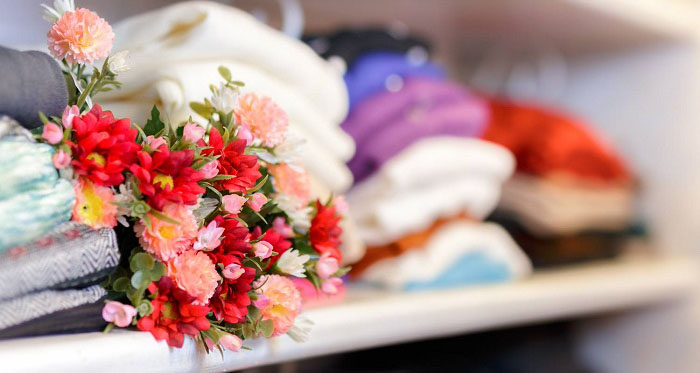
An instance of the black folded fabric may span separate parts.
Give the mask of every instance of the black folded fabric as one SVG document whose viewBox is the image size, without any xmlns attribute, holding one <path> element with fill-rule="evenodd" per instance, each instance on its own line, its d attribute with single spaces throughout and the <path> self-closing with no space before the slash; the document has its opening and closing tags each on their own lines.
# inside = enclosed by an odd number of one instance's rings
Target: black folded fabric
<svg viewBox="0 0 700 373">
<path fill-rule="evenodd" d="M 104 299 L 107 295 L 106 290 L 99 285 L 93 285 L 88 287 L 80 289 L 54 290 L 46 290 L 26 295 L 0 302 L 0 330 L 10 329 L 31 323 L 41 318 L 45 318 L 54 314 L 97 302 Z"/>
<path fill-rule="evenodd" d="M 68 222 L 58 227 L 45 236 L 23 246 L 14 248 L 0 255 L 0 301 L 11 299 L 37 291 L 52 289 L 65 289 L 78 286 L 82 287 L 93 283 L 106 276 L 119 265 L 120 255 L 115 232 L 110 228 L 95 230 L 86 225 L 74 222 Z"/>
<path fill-rule="evenodd" d="M 348 29 L 340 30 L 332 34 L 324 35 L 307 35 L 302 38 L 308 44 L 320 55 L 326 58 L 333 56 L 337 56 L 341 58 L 346 62 L 347 66 L 351 66 L 358 57 L 367 52 L 382 51 L 405 53 L 414 48 L 421 48 L 425 53 L 430 54 L 431 46 L 426 40 L 407 33 L 393 32 L 387 29 L 375 28 L 364 28 L 360 29 Z"/>
<path fill-rule="evenodd" d="M 37 113 L 42 112 L 48 116 L 60 116 L 68 101 L 68 93 L 65 78 L 58 64 L 52 57 L 45 53 L 37 51 L 29 51 L 23 52 L 0 46 L 0 113 L 14 118 L 26 128 L 32 129 L 42 124 Z"/>
<path fill-rule="evenodd" d="M 504 227 L 533 262 L 533 266 L 539 268 L 553 266 L 579 263 L 588 261 L 613 258 L 620 254 L 625 243 L 630 236 L 630 229 L 614 231 L 606 231 L 596 230 L 586 231 L 573 235 L 553 237 L 539 237 L 532 234 L 518 222 L 505 214 L 500 213 L 491 216 L 488 220 L 498 223 Z"/>
<path fill-rule="evenodd" d="M 0 331 L 0 339 L 46 335 L 89 332 L 99 331 L 103 330 L 107 323 L 104 320 L 101 313 L 105 303 L 105 298 L 101 298 L 95 302 L 85 304 L 53 313 L 1 330 Z"/>
</svg>

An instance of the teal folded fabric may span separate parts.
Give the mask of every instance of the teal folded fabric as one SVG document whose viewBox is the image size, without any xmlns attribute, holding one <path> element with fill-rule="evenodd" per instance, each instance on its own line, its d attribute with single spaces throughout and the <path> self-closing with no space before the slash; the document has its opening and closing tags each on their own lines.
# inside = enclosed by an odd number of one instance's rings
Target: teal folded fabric
<svg viewBox="0 0 700 373">
<path fill-rule="evenodd" d="M 8 117 L 0 117 L 0 174 L 3 178 L 0 188 L 0 254 L 13 246 L 21 245 L 44 234 L 50 230 L 70 219 L 74 198 L 73 188 L 67 180 L 60 179 L 52 163 L 53 148 L 48 145 L 34 142 L 18 123 Z"/>
</svg>

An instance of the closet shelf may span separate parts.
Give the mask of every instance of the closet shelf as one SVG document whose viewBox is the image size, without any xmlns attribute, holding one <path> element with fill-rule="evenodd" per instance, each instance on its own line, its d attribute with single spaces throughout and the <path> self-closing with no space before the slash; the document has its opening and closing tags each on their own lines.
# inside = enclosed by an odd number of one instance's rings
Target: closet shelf
<svg viewBox="0 0 700 373">
<path fill-rule="evenodd" d="M 148 332 L 116 331 L 108 334 L 91 333 L 20 339 L 0 342 L 0 358 L 6 371 L 135 372 L 139 371 L 160 372 L 212 372 L 227 371 L 340 352 L 429 338 L 461 334 L 502 327 L 588 315 L 643 306 L 681 298 L 691 292 L 698 282 L 698 269 L 694 261 L 681 258 L 624 258 L 616 260 L 538 272 L 523 282 L 422 293 L 396 293 L 351 287 L 345 303 L 307 311 L 305 315 L 315 322 L 311 339 L 302 345 L 285 336 L 271 340 L 256 340 L 245 343 L 254 349 L 237 353 L 226 352 L 223 356 L 217 352 L 208 355 L 196 347 L 192 339 L 187 339 L 182 349 L 168 348 L 164 342 L 156 343 Z"/>
</svg>

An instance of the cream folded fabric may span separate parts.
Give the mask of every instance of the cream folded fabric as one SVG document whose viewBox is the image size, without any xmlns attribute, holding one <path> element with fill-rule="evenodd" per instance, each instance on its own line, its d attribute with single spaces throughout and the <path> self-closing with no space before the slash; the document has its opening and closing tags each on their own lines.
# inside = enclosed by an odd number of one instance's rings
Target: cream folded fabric
<svg viewBox="0 0 700 373">
<path fill-rule="evenodd" d="M 531 274 L 532 266 L 529 260 L 518 246 L 504 229 L 498 225 L 491 223 L 456 221 L 442 227 L 431 236 L 425 246 L 419 249 L 412 250 L 400 256 L 380 261 L 374 264 L 362 273 L 361 280 L 395 289 L 402 289 L 411 284 L 434 282 L 439 287 L 441 282 L 440 278 L 448 271 L 459 271 L 455 264 L 470 254 L 478 254 L 480 258 L 487 258 L 490 262 L 499 264 L 506 269 L 506 274 L 498 273 L 494 276 L 498 278 L 519 279 Z M 493 270 L 487 267 L 484 271 L 488 278 L 488 272 Z M 445 285 L 456 285 L 452 282 Z"/>
<path fill-rule="evenodd" d="M 503 147 L 477 139 L 446 137 L 435 137 L 421 140 L 407 148 L 383 165 L 379 171 L 354 187 L 346 195 L 359 225 L 363 239 L 370 245 L 382 245 L 393 241 L 406 234 L 427 228 L 438 218 L 466 212 L 473 218 L 482 219 L 492 212 L 498 203 L 502 183 L 513 173 L 514 159 L 510 152 Z"/>
<path fill-rule="evenodd" d="M 347 93 L 340 72 L 300 41 L 286 36 L 282 33 L 260 22 L 244 11 L 218 3 L 201 1 L 179 3 L 126 19 L 114 25 L 115 39 L 114 51 L 130 50 L 132 71 L 119 75 L 124 85 L 121 90 L 107 93 L 103 96 L 114 99 L 131 95 L 151 84 L 154 73 L 168 64 L 228 59 L 256 67 L 296 88 L 313 103 L 326 118 L 338 123 L 347 116 L 348 104 Z"/>
<path fill-rule="evenodd" d="M 498 210 L 512 215 L 533 234 L 540 236 L 568 235 L 587 230 L 621 230 L 628 227 L 634 215 L 634 192 L 632 188 L 625 186 L 596 187 L 557 182 L 524 175 L 516 175 L 504 185 L 502 196 Z"/>
</svg>

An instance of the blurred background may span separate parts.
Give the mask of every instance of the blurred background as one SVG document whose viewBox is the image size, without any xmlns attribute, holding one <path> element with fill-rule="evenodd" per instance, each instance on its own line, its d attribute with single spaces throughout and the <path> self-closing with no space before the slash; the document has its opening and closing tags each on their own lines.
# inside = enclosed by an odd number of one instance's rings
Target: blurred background
<svg viewBox="0 0 700 373">
<path fill-rule="evenodd" d="M 365 254 L 357 254 L 352 283 L 343 297 L 312 309 L 310 318 L 319 318 L 320 339 L 297 356 L 321 355 L 307 351 L 317 347 L 328 356 L 260 368 L 256 371 L 322 371 L 633 372 L 696 372 L 700 363 L 700 310 L 697 269 L 700 234 L 700 3 L 693 0 L 450 0 L 419 1 L 385 0 L 330 1 L 326 0 L 247 0 L 219 2 L 240 8 L 288 36 L 303 41 L 344 76 L 350 100 L 349 113 L 340 126 L 355 140 L 355 155 L 345 160 L 354 180 L 333 190 L 346 193 L 360 246 L 367 246 Z M 40 0 L 3 0 L 0 15 L 0 45 L 22 48 L 42 48 L 46 24 L 39 15 Z M 114 25 L 125 18 L 176 3 L 163 0 L 78 0 Z M 430 281 L 409 276 L 416 262 L 438 263 L 440 257 L 461 258 L 462 267 L 447 268 L 436 263 Z M 422 218 L 400 218 L 421 213 L 411 207 L 416 203 L 440 205 L 437 195 L 449 195 L 462 203 L 459 208 L 435 207 Z M 415 313 L 403 310 L 396 327 L 384 313 L 415 304 Z M 429 155 L 453 147 L 459 150 L 435 162 Z M 363 328 L 362 321 L 333 324 L 338 318 L 360 317 L 370 324 Z M 438 238 L 463 246 L 463 252 L 445 248 Z M 443 276 L 449 271 L 462 271 L 463 276 Z M 393 273 L 394 279 L 382 278 L 380 272 Z"/>
</svg>

